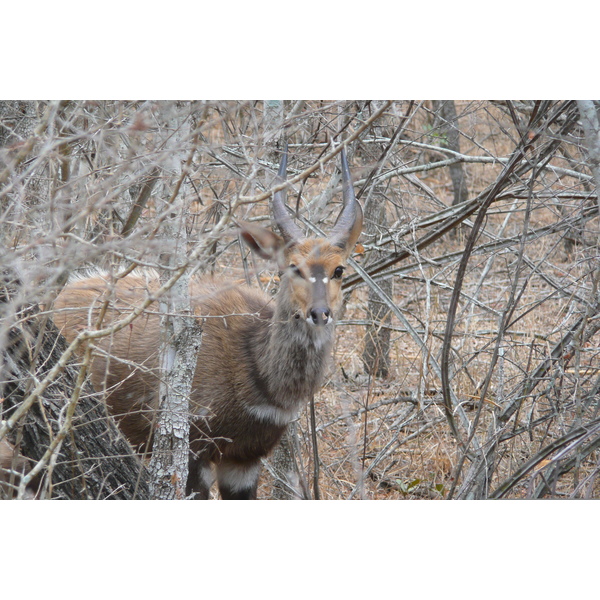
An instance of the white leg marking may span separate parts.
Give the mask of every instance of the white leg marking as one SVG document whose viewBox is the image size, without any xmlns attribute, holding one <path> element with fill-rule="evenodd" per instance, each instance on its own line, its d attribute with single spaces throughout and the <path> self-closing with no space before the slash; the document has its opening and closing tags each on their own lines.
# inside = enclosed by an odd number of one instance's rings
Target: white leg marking
<svg viewBox="0 0 600 600">
<path fill-rule="evenodd" d="M 211 465 L 201 466 L 200 473 L 200 478 L 202 482 L 209 491 L 215 479 L 213 470 Z"/>
<path fill-rule="evenodd" d="M 217 477 L 220 486 L 228 488 L 232 493 L 236 493 L 254 486 L 258 478 L 260 470 L 260 463 L 256 463 L 242 466 L 225 462 L 217 465 Z"/>
</svg>

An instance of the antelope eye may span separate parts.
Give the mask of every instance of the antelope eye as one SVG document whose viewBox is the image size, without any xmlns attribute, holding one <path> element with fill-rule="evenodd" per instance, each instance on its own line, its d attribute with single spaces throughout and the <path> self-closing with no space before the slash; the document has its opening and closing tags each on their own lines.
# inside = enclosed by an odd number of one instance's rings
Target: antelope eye
<svg viewBox="0 0 600 600">
<path fill-rule="evenodd" d="M 335 270 L 332 277 L 334 279 L 339 279 L 343 276 L 344 270 L 345 268 L 341 266 L 337 266 Z"/>
<path fill-rule="evenodd" d="M 303 277 L 302 273 L 300 270 L 296 265 L 292 264 L 290 264 L 289 267 L 290 271 L 296 276 L 304 278 Z"/>
</svg>

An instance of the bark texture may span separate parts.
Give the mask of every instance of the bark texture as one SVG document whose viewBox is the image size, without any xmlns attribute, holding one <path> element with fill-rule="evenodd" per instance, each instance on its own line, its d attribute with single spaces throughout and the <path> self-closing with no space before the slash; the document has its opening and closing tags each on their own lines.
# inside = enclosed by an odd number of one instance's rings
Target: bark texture
<svg viewBox="0 0 600 600">
<path fill-rule="evenodd" d="M 592 101 L 577 101 L 578 108 L 581 118 L 581 122 L 585 133 L 590 165 L 597 187 L 597 197 L 599 212 L 600 210 L 600 191 L 598 191 L 600 187 L 600 103 Z"/>
<path fill-rule="evenodd" d="M 161 332 L 159 404 L 152 454 L 149 467 L 151 475 L 150 494 L 153 499 L 185 499 L 189 471 L 190 397 L 200 349 L 202 330 L 193 313 L 189 287 L 191 275 L 186 270 L 166 295 L 159 302 L 161 316 Z M 171 277 L 173 270 L 184 268 L 190 247 L 186 217 L 190 212 L 189 197 L 185 190 L 187 177 L 198 142 L 198 136 L 192 134 L 192 119 L 181 119 L 175 116 L 165 121 L 166 128 L 175 132 L 167 144 L 172 153 L 172 164 L 165 172 L 165 182 L 171 181 L 170 185 L 163 186 L 162 192 L 164 207 L 171 211 L 162 228 L 164 248 L 160 258 L 161 264 L 168 265 L 171 269 L 161 273 L 161 282 L 165 283 Z"/>
<path fill-rule="evenodd" d="M 153 451 L 150 467 L 152 475 L 151 496 L 156 499 L 184 499 L 188 475 L 190 418 L 189 400 L 200 347 L 202 330 L 194 316 L 190 316 L 190 303 L 189 290 L 186 289 L 180 297 L 173 295 L 164 313 L 163 324 L 163 333 L 165 340 L 161 357 L 163 374 L 160 387 L 160 413 L 154 438 Z M 182 277 L 187 289 L 189 278 Z M 179 306 L 182 300 L 188 307 Z"/>
<path fill-rule="evenodd" d="M 368 294 L 368 314 L 369 324 L 366 329 L 364 339 L 364 346 L 362 358 L 366 373 L 373 376 L 385 378 L 389 375 L 390 365 L 390 331 L 389 326 L 391 319 L 390 311 L 375 291 L 369 287 Z M 386 203 L 384 196 L 376 191 L 370 198 L 365 207 L 365 222 L 364 235 L 371 243 L 376 244 L 380 233 L 385 232 L 387 228 Z M 379 282 L 380 287 L 389 297 L 393 297 L 393 280 L 389 278 Z M 375 249 L 370 252 L 365 262 L 367 266 L 382 258 L 383 254 Z"/>
<path fill-rule="evenodd" d="M 455 104 L 454 100 L 437 100 L 432 102 L 437 114 L 437 125 L 440 136 L 440 146 L 447 148 L 455 152 L 460 153 L 460 139 L 458 125 L 458 121 Z M 458 162 L 449 166 L 453 189 L 453 205 L 466 201 L 468 196 L 467 184 L 462 162 Z"/>
</svg>

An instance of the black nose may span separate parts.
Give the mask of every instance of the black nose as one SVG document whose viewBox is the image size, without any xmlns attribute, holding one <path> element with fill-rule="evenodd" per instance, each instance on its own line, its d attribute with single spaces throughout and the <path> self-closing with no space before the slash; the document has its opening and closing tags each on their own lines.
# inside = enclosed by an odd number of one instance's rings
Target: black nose
<svg viewBox="0 0 600 600">
<path fill-rule="evenodd" d="M 313 308 L 310 312 L 310 318 L 315 325 L 326 325 L 330 318 L 330 310 L 327 308 Z"/>
</svg>

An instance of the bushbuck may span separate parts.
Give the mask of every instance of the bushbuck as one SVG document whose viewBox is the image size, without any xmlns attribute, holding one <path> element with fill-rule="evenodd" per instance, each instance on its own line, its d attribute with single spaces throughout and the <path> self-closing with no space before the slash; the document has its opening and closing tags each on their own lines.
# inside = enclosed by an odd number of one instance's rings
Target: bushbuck
<svg viewBox="0 0 600 600">
<path fill-rule="evenodd" d="M 341 283 L 346 265 L 361 232 L 363 216 L 352 187 L 346 156 L 341 150 L 343 207 L 328 238 L 306 237 L 285 208 L 285 191 L 274 192 L 272 203 L 274 219 L 281 235 L 251 223 L 240 223 L 241 237 L 257 255 L 276 262 L 281 273 L 277 297 L 238 283 L 195 278 L 189 286 L 195 315 L 205 323 L 190 399 L 190 457 L 187 496 L 206 500 L 215 474 L 222 499 L 256 499 L 261 460 L 275 447 L 288 425 L 321 386 L 334 340 L 335 313 L 342 301 Z M 100 342 L 91 366 L 91 379 L 96 390 L 106 389 L 106 404 L 130 442 L 137 448 L 150 450 L 154 415 L 158 407 L 158 359 L 160 315 L 148 311 L 126 328 Z M 55 321 L 69 341 L 95 317 L 100 297 L 108 291 L 108 276 L 100 274 L 73 280 L 56 299 Z M 113 285 L 111 305 L 102 326 L 121 318 L 160 284 L 157 272 L 145 270 L 129 274 Z M 286 177 L 287 154 L 285 150 L 275 182 L 282 183 Z"/>
</svg>

